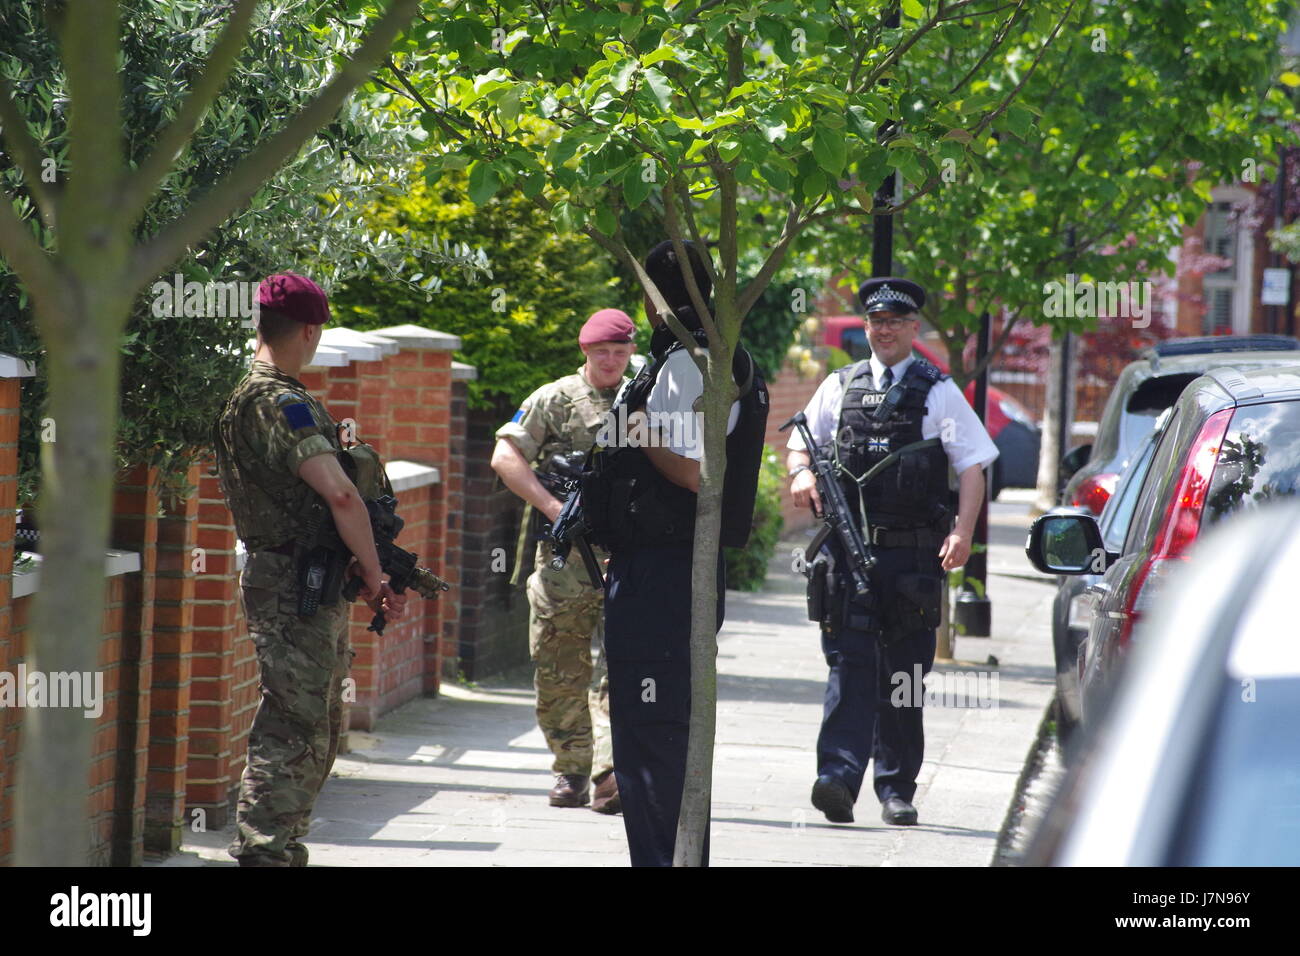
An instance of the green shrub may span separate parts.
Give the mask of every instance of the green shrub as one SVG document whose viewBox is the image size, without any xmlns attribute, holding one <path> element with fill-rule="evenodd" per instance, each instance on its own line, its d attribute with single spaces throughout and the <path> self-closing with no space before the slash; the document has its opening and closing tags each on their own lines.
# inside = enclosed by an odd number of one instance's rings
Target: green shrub
<svg viewBox="0 0 1300 956">
<path fill-rule="evenodd" d="M 751 535 L 745 549 L 724 548 L 728 589 L 755 591 L 762 589 L 769 563 L 776 549 L 784 524 L 781 506 L 781 492 L 784 475 L 777 453 L 765 445 L 760 471 Z"/>
</svg>

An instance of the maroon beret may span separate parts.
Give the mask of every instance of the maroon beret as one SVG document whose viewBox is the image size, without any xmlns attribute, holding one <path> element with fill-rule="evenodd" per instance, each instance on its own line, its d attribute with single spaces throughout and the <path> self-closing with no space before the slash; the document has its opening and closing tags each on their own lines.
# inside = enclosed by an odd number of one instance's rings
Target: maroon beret
<svg viewBox="0 0 1300 956">
<path fill-rule="evenodd" d="M 329 321 L 330 315 L 327 297 L 323 290 L 309 278 L 291 273 L 271 275 L 262 280 L 258 289 L 258 307 L 270 309 L 291 319 L 309 325 L 320 325 Z"/>
<path fill-rule="evenodd" d="M 604 342 L 632 342 L 635 331 L 634 323 L 627 314 L 620 310 L 612 308 L 598 310 L 589 318 L 580 331 L 579 344 L 584 346 Z"/>
</svg>

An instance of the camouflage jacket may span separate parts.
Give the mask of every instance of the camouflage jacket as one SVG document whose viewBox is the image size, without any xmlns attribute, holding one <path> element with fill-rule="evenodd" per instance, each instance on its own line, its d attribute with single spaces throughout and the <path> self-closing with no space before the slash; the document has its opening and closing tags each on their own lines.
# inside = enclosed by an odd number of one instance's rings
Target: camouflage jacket
<svg viewBox="0 0 1300 956">
<path fill-rule="evenodd" d="M 249 552 L 275 547 L 297 538 L 309 507 L 320 498 L 298 475 L 298 468 L 310 457 L 340 450 L 336 423 L 318 400 L 310 396 L 301 382 L 268 363 L 255 360 L 249 372 L 233 392 L 214 426 L 213 441 L 221 487 L 235 520 L 236 531 Z"/>
<path fill-rule="evenodd" d="M 496 438 L 509 438 L 526 460 L 531 463 L 546 462 L 552 454 L 577 451 L 586 453 L 592 446 L 618 391 L 618 387 L 600 390 L 589 384 L 581 368 L 575 374 L 563 377 L 540 387 L 528 397 L 512 419 L 497 430 Z"/>
</svg>

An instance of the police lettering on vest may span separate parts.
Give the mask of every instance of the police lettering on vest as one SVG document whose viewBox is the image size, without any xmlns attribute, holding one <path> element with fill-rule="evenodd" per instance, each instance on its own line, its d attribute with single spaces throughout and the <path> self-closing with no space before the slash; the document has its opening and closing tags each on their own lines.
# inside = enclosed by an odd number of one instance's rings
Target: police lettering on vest
<svg viewBox="0 0 1300 956">
<path fill-rule="evenodd" d="M 876 387 L 869 362 L 864 361 L 839 371 L 845 389 L 834 446 L 835 455 L 845 473 L 840 478 L 851 506 L 856 513 L 865 505 L 870 528 L 913 529 L 925 528 L 946 532 L 955 508 L 949 482 L 949 461 L 938 439 L 923 440 L 922 426 L 929 390 L 945 377 L 936 367 L 920 358 L 909 364 L 901 380 L 886 391 Z"/>
</svg>

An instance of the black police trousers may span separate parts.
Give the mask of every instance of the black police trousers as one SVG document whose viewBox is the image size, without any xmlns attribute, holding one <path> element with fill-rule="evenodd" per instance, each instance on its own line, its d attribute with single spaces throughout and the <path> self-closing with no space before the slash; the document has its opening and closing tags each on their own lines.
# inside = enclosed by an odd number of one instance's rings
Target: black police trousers
<svg viewBox="0 0 1300 956">
<path fill-rule="evenodd" d="M 685 778 L 691 695 L 690 690 L 691 566 L 693 545 L 689 544 L 638 548 L 612 552 L 608 567 L 608 587 L 605 603 L 605 647 L 609 681 L 609 702 L 614 765 L 632 866 L 671 866 Z M 725 607 L 725 572 L 721 554 L 718 566 L 717 628 L 722 626 Z M 702 863 L 708 864 L 709 843 L 706 829 Z"/>
<path fill-rule="evenodd" d="M 911 803 L 924 754 L 922 715 L 923 687 L 915 686 L 931 668 L 937 647 L 934 627 L 916 627 L 917 610 L 899 590 L 899 575 L 921 575 L 937 578 L 942 575 L 936 549 L 874 548 L 877 562 L 870 573 L 872 599 L 866 608 L 850 608 L 851 616 L 838 615 L 834 629 L 822 632 L 822 646 L 829 669 L 823 719 L 817 743 L 818 774 L 839 778 L 857 801 L 869 759 L 874 761 L 874 789 L 881 803 L 894 796 Z M 841 589 L 852 589 L 846 574 L 837 583 Z"/>
</svg>

